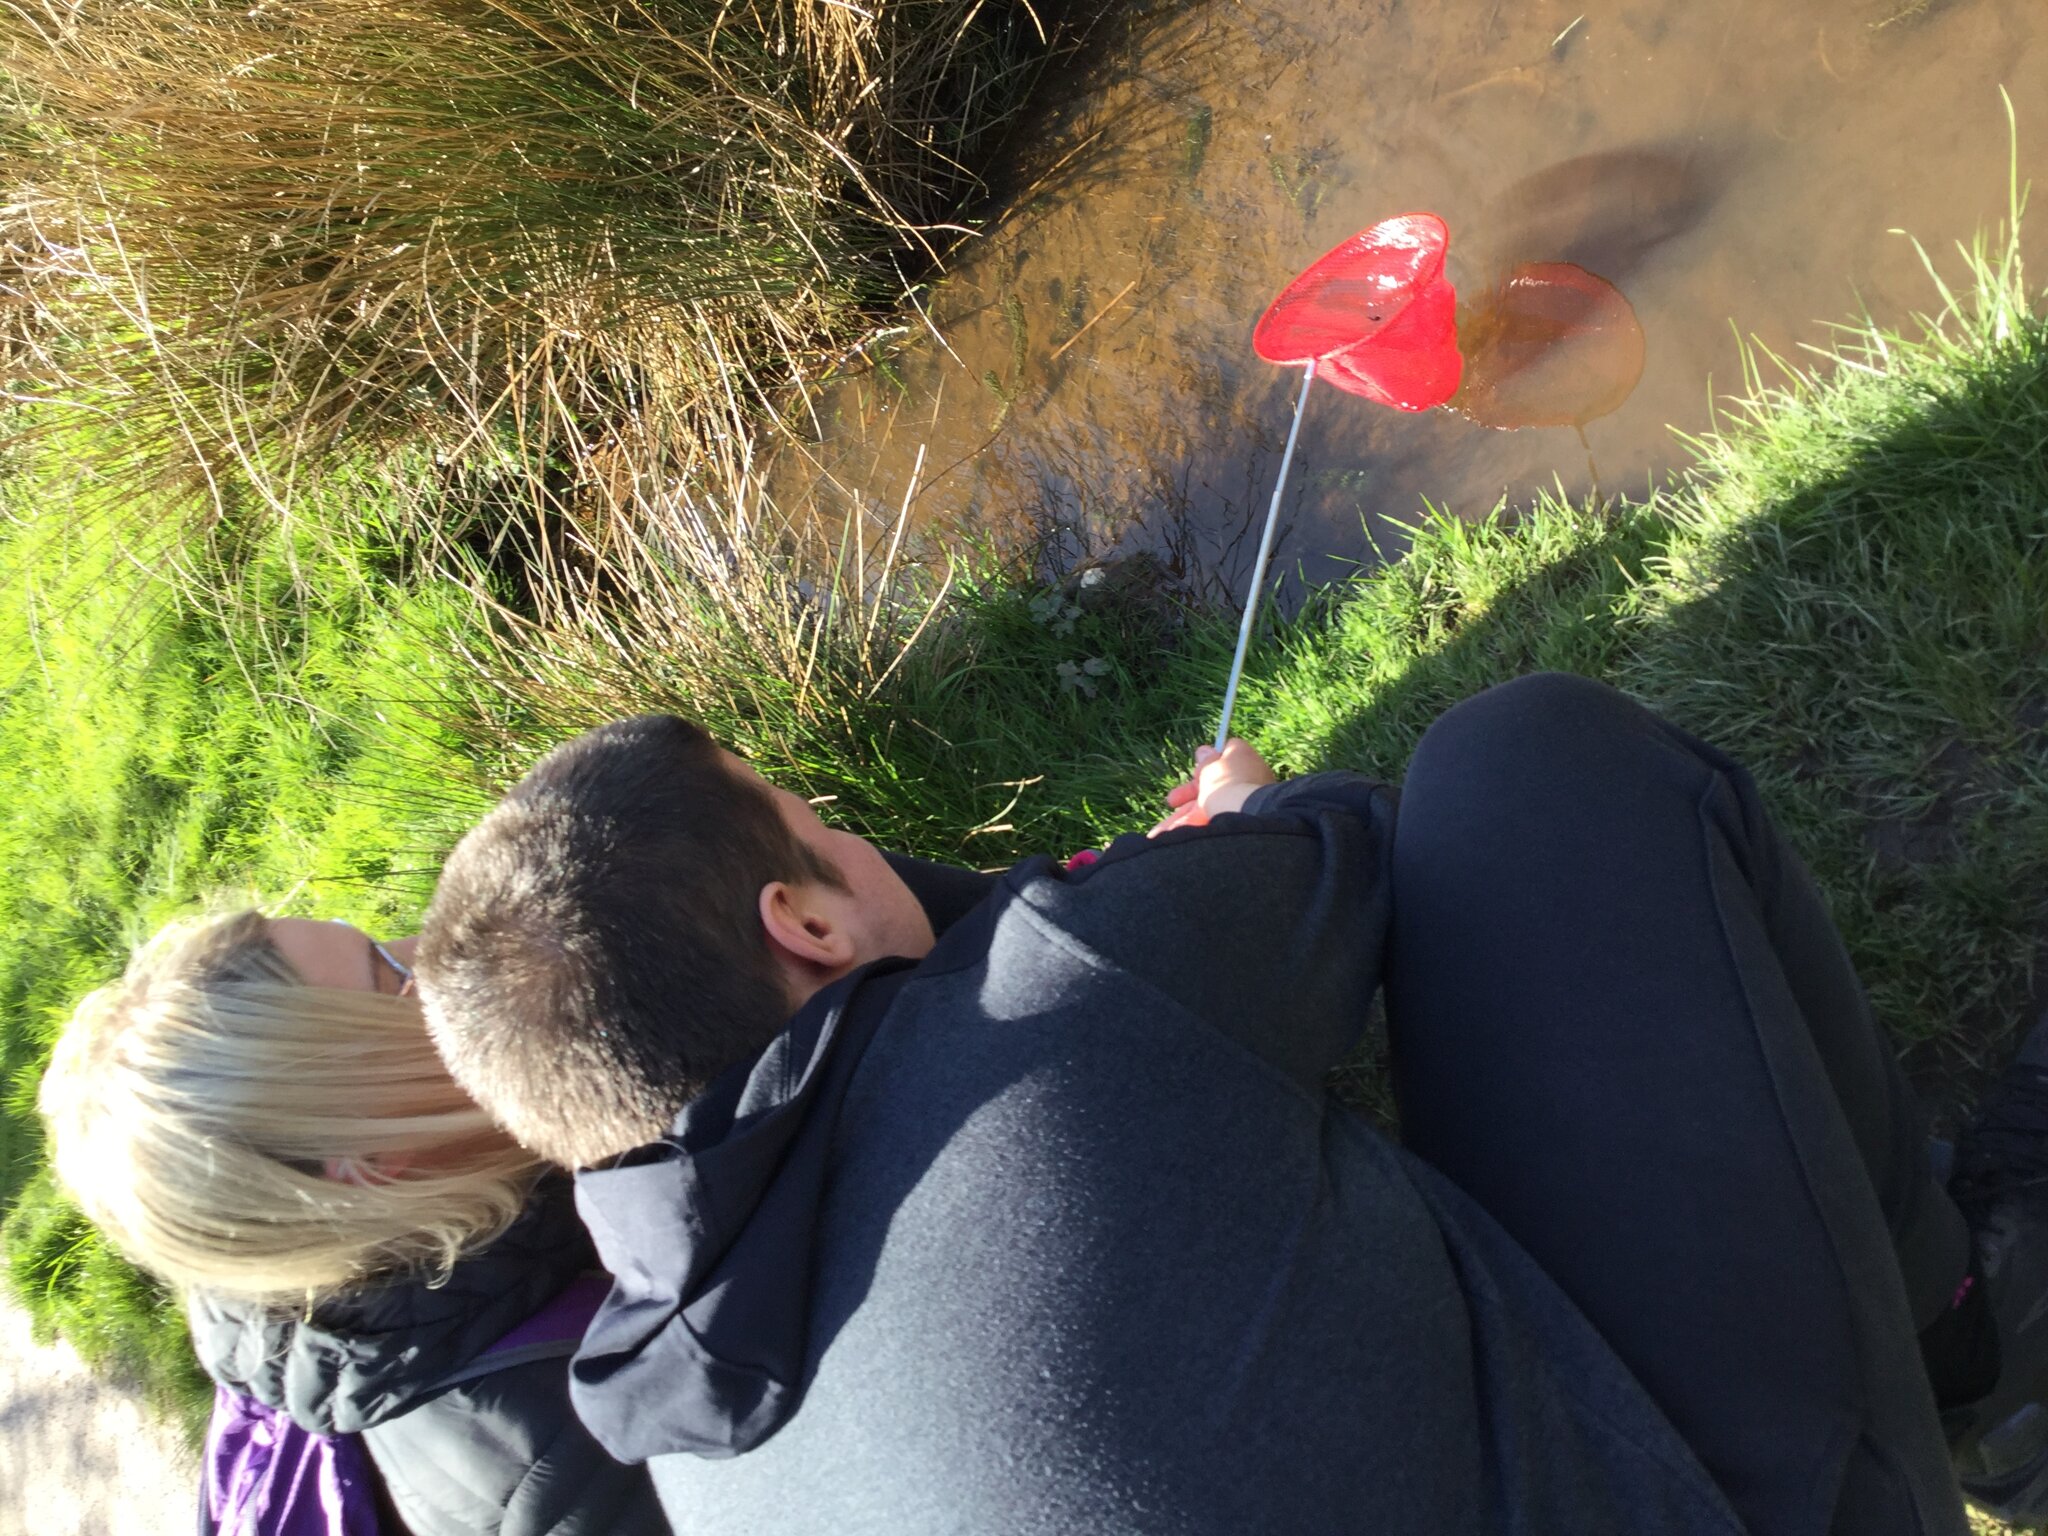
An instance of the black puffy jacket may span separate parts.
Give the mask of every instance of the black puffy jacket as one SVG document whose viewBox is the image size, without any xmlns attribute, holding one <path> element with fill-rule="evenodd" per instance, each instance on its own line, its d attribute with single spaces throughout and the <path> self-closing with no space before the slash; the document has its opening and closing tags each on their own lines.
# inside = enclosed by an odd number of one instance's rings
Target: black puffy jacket
<svg viewBox="0 0 2048 1536">
<path fill-rule="evenodd" d="M 520 1219 L 490 1246 L 459 1263 L 442 1285 L 415 1278 L 383 1282 L 322 1303 L 309 1318 L 202 1294 L 187 1300 L 194 1347 L 215 1381 L 285 1412 L 310 1432 L 361 1433 L 398 1516 L 415 1536 L 670 1536 L 645 1468 L 614 1462 L 579 1424 L 568 1403 L 565 1355 L 513 1365 L 443 1386 L 595 1262 L 564 1179 L 545 1181 Z"/>
</svg>

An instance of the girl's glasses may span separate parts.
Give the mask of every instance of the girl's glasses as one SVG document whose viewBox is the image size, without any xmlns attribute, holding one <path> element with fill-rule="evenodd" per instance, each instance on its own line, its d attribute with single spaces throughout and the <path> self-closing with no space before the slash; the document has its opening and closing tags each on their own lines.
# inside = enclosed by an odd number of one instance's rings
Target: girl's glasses
<svg viewBox="0 0 2048 1536">
<path fill-rule="evenodd" d="M 414 987 L 414 978 L 412 970 L 393 956 L 383 943 L 372 939 L 369 943 L 375 957 L 383 962 L 400 980 L 397 996 L 410 995 Z"/>
</svg>

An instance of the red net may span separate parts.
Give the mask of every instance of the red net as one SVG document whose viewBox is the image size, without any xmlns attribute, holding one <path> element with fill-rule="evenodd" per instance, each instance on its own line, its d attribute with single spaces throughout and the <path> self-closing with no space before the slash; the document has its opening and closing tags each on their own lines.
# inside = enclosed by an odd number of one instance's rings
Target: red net
<svg viewBox="0 0 2048 1536">
<path fill-rule="evenodd" d="M 1340 388 L 1403 410 L 1420 411 L 1444 403 L 1456 392 L 1463 368 L 1456 340 L 1455 291 L 1443 274 L 1449 232 L 1437 216 L 1420 212 L 1385 220 L 1329 251 L 1287 286 L 1259 320 L 1253 337 L 1256 354 L 1270 362 L 1298 365 L 1315 362 L 1318 374 Z"/>
</svg>

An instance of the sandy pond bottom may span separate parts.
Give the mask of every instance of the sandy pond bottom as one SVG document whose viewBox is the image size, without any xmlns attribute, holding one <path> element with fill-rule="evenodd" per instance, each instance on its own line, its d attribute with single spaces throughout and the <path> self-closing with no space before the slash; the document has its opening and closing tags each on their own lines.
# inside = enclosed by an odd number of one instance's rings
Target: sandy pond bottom
<svg viewBox="0 0 2048 1536">
<path fill-rule="evenodd" d="M 903 330 L 868 349 L 879 360 L 818 392 L 805 443 L 784 449 L 776 480 L 784 499 L 820 482 L 879 517 L 901 504 L 923 447 L 913 507 L 921 523 L 1054 538 L 1058 562 L 1134 544 L 1162 551 L 1185 576 L 1241 580 L 1276 465 L 1296 381 L 1250 356 L 1252 321 L 1295 271 L 1358 228 L 1404 210 L 1436 211 L 1452 229 L 1449 273 L 1469 303 L 1525 262 L 1571 262 L 1615 284 L 1640 318 L 1646 341 L 1641 381 L 1618 408 L 1587 426 L 1493 432 L 1442 410 L 1409 417 L 1325 390 L 1310 404 L 1282 556 L 1323 580 L 1428 501 L 1470 517 L 1546 485 L 1634 492 L 1683 456 L 1672 429 L 1705 429 L 1715 399 L 1741 387 L 1740 338 L 1795 361 L 1858 311 L 1895 326 L 1938 301 L 1905 229 L 1954 270 L 1952 245 L 2005 216 L 2008 152 L 2003 85 L 2018 111 L 2020 170 L 2048 176 L 2048 7 L 2037 0 L 1477 0 L 1288 0 L 1254 6 L 1211 1 L 1138 19 L 1063 84 L 1001 218 L 962 250 Z M 2029 250 L 2048 254 L 2047 216 L 2034 220 Z"/>
</svg>

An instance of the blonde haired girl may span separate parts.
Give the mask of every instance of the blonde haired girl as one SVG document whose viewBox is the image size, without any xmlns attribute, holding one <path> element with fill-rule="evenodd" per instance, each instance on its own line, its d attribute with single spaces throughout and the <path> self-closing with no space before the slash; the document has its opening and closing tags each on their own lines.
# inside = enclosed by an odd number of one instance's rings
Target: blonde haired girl
<svg viewBox="0 0 2048 1536">
<path fill-rule="evenodd" d="M 243 913 L 175 924 L 138 952 L 122 980 L 87 997 L 56 1047 L 39 1096 L 59 1178 L 105 1234 L 133 1260 L 175 1286 L 298 1302 L 395 1269 L 449 1265 L 463 1252 L 499 1234 L 520 1211 L 540 1168 L 454 1084 L 431 1045 L 397 945 L 386 950 L 352 927 Z"/>
<path fill-rule="evenodd" d="M 360 1433 L 397 1514 L 416 1536 L 564 1536 L 586 1530 L 665 1533 L 644 1470 L 610 1462 L 573 1419 L 562 1355 L 480 1373 L 475 1363 L 595 1264 L 562 1180 L 504 1135 L 450 1077 L 434 1049 L 409 982 L 410 940 L 382 945 L 352 926 L 242 912 L 175 923 L 138 951 L 122 979 L 83 1000 L 58 1043 L 39 1092 L 57 1178 L 120 1250 L 185 1294 L 197 1354 L 220 1386 L 284 1412 L 313 1433 Z"/>
</svg>

